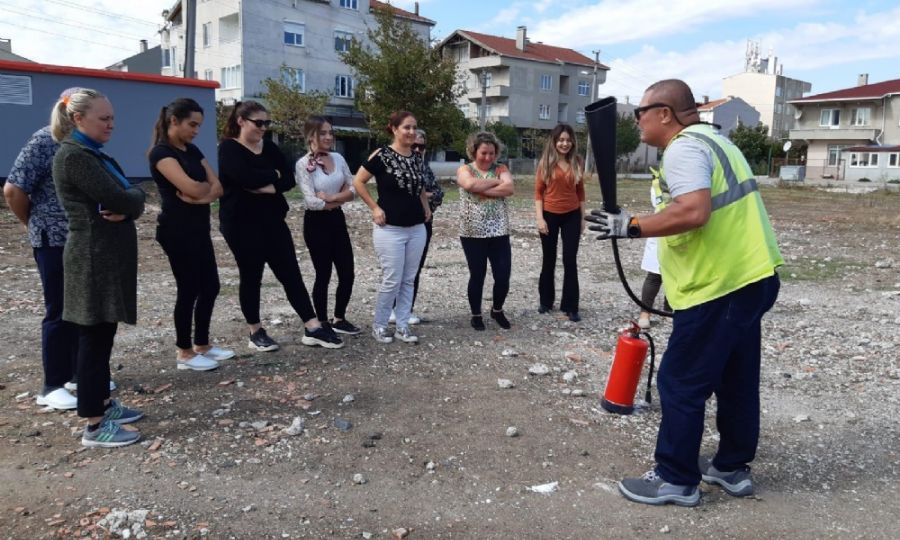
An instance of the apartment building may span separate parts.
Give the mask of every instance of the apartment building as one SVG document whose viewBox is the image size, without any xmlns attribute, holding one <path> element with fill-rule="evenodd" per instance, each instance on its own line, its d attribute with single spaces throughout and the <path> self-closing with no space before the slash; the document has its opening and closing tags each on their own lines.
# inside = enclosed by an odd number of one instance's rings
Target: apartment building
<svg viewBox="0 0 900 540">
<path fill-rule="evenodd" d="M 526 27 L 520 26 L 514 39 L 457 29 L 439 44 L 442 54 L 456 61 L 465 90 L 458 102 L 459 108 L 468 119 L 478 122 L 481 116 L 482 85 L 485 86 L 485 115 L 487 123 L 500 121 L 520 129 L 550 129 L 560 122 L 581 126 L 585 124 L 583 108 L 590 103 L 592 81 L 596 74 L 597 85 L 605 82 L 608 66 L 597 63 L 575 50 L 529 41 Z"/>
<path fill-rule="evenodd" d="M 748 42 L 745 58 L 745 68 L 744 72 L 724 78 L 722 95 L 740 97 L 760 114 L 760 121 L 769 128 L 768 135 L 774 138 L 784 138 L 795 125 L 795 110 L 789 102 L 800 98 L 812 89 L 810 83 L 788 77 L 783 75 L 783 65 L 778 65 L 778 59 L 770 52 L 766 59 L 760 56 L 758 43 Z"/>
<path fill-rule="evenodd" d="M 710 101 L 707 96 L 703 96 L 703 102 L 698 104 L 698 110 L 701 121 L 718 125 L 722 134 L 729 137 L 731 132 L 739 125 L 754 127 L 760 123 L 760 113 L 741 98 L 732 96 Z"/>
<path fill-rule="evenodd" d="M 806 177 L 816 178 L 856 180 L 863 177 L 873 180 L 900 179 L 900 79 L 869 84 L 867 73 L 858 77 L 856 86 L 794 100 L 790 103 L 797 110 L 798 126 L 790 131 L 790 139 L 808 141 Z"/>
<path fill-rule="evenodd" d="M 354 81 L 350 68 L 341 61 L 340 53 L 347 50 L 352 39 L 367 41 L 366 30 L 376 24 L 373 9 L 382 8 L 391 10 L 395 16 L 409 22 L 414 30 L 427 42 L 435 22 L 418 14 L 418 4 L 412 13 L 375 0 L 197 0 L 195 74 L 196 78 L 219 81 L 220 87 L 216 92 L 217 101 L 228 103 L 257 96 L 264 91 L 262 80 L 280 77 L 282 64 L 292 69 L 294 83 L 303 91 L 324 91 L 333 94 L 325 112 L 333 118 L 337 129 L 348 131 L 367 130 L 363 115 L 353 107 Z M 164 14 L 165 26 L 162 32 L 162 74 L 183 77 L 185 38 L 183 2 L 179 0 Z"/>
</svg>

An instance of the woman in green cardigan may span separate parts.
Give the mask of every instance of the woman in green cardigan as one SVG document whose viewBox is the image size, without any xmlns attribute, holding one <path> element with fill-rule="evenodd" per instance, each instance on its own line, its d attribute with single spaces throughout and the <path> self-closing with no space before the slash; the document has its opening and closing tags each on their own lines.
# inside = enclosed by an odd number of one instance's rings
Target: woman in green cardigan
<svg viewBox="0 0 900 540">
<path fill-rule="evenodd" d="M 100 150 L 110 139 L 114 126 L 114 111 L 108 99 L 95 90 L 81 89 L 55 104 L 51 116 L 51 133 L 61 145 L 53 160 L 52 172 L 58 196 L 69 220 L 69 233 L 63 254 L 64 278 L 64 298 L 63 319 L 79 326 L 79 344 L 77 358 L 77 413 L 89 422 L 82 435 L 82 445 L 90 447 L 115 447 L 128 445 L 140 439 L 139 431 L 122 429 L 121 425 L 139 420 L 144 413 L 123 406 L 110 398 L 109 387 L 110 376 L 109 361 L 118 322 L 136 324 L 137 238 L 134 220 L 143 213 L 145 193 L 131 185 L 116 162 Z"/>
</svg>

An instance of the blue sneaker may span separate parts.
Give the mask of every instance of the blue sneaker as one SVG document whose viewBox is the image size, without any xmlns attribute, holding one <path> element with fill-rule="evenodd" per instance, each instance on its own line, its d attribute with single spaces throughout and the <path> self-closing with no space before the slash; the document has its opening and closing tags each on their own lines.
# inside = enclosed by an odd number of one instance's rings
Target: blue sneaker
<svg viewBox="0 0 900 540">
<path fill-rule="evenodd" d="M 139 431 L 129 431 L 113 421 L 104 419 L 96 430 L 91 431 L 86 427 L 83 432 L 82 439 L 82 446 L 91 447 L 112 448 L 126 446 L 134 443 L 141 439 Z"/>
<path fill-rule="evenodd" d="M 639 478 L 626 478 L 618 483 L 619 490 L 626 499 L 640 503 L 654 505 L 674 504 L 680 506 L 692 507 L 698 505 L 700 501 L 700 491 L 698 486 L 687 486 L 671 484 L 662 479 L 655 470 L 651 470 Z"/>
<path fill-rule="evenodd" d="M 142 411 L 128 408 L 122 405 L 116 400 L 110 400 L 109 405 L 104 414 L 103 421 L 108 421 L 120 425 L 135 422 L 141 419 L 144 415 Z"/>
<path fill-rule="evenodd" d="M 703 481 L 712 484 L 720 485 L 727 494 L 737 497 L 745 497 L 753 494 L 753 489 L 751 473 L 749 468 L 728 472 L 720 471 L 716 469 L 709 458 L 701 457 L 698 463 L 702 476 Z"/>
</svg>

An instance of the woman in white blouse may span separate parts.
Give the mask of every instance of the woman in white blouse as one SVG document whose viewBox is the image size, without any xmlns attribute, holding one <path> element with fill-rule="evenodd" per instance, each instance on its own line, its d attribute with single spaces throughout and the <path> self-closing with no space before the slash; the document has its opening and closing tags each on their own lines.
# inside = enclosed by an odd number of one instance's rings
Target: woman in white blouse
<svg viewBox="0 0 900 540">
<path fill-rule="evenodd" d="M 312 295 L 313 304 L 319 321 L 324 325 L 330 325 L 335 332 L 346 334 L 358 334 L 361 330 L 346 319 L 346 310 L 351 296 L 354 279 L 354 256 L 342 205 L 354 198 L 353 177 L 345 160 L 340 154 L 330 151 L 334 140 L 333 126 L 322 116 L 309 116 L 303 128 L 309 152 L 296 163 L 296 178 L 304 196 L 305 208 L 303 234 L 316 274 Z M 337 271 L 338 281 L 335 297 L 334 317 L 329 321 L 327 303 L 329 285 L 333 268 Z"/>
</svg>

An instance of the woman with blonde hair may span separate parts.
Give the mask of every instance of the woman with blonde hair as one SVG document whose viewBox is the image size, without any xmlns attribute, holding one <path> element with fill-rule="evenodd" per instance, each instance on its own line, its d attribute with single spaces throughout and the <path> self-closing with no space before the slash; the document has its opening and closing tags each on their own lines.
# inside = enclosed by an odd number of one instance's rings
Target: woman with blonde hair
<svg viewBox="0 0 900 540">
<path fill-rule="evenodd" d="M 63 253 L 64 281 L 63 319 L 78 325 L 79 337 L 77 360 L 77 412 L 88 424 L 82 435 L 82 445 L 90 447 L 117 447 L 131 444 L 140 439 L 140 432 L 122 429 L 121 425 L 139 420 L 144 413 L 123 406 L 110 398 L 110 356 L 119 322 L 136 324 L 137 270 L 137 235 L 134 221 L 143 213 L 145 196 L 143 191 L 131 185 L 117 163 L 100 149 L 111 139 L 114 126 L 113 106 L 104 95 L 92 89 L 80 89 L 56 103 L 51 114 L 51 134 L 61 145 L 54 157 L 52 171 L 58 197 L 69 219 L 69 232 Z"/>
<path fill-rule="evenodd" d="M 551 132 L 538 165 L 535 183 L 535 200 L 536 222 L 541 241 L 543 258 L 539 284 L 539 313 L 546 313 L 552 310 L 555 296 L 555 273 L 558 239 L 562 236 L 563 282 L 560 310 L 573 322 L 580 322 L 579 307 L 579 285 L 577 271 L 577 256 L 580 238 L 585 228 L 585 195 L 583 179 L 584 169 L 583 162 L 577 154 L 577 145 L 574 130 L 568 124 L 559 124 Z"/>
<path fill-rule="evenodd" d="M 466 151 L 471 163 L 459 167 L 457 171 L 457 183 L 460 189 L 460 238 L 470 273 L 467 290 L 471 313 L 471 326 L 478 331 L 485 330 L 481 303 L 488 262 L 490 262 L 494 284 L 490 315 L 502 329 L 511 329 L 511 324 L 503 312 L 503 307 L 509 288 L 511 269 L 510 222 L 507 198 L 514 194 L 513 180 L 509 169 L 496 161 L 502 149 L 502 145 L 495 135 L 489 132 L 479 132 L 469 136 L 466 145 Z"/>
<path fill-rule="evenodd" d="M 303 237 L 308 249 L 316 274 L 312 292 L 312 301 L 321 325 L 330 325 L 334 332 L 353 335 L 358 334 L 362 331 L 346 319 L 346 310 L 351 297 L 355 274 L 353 250 L 342 205 L 354 199 L 353 176 L 343 156 L 331 150 L 334 140 L 333 125 L 323 117 L 314 115 L 305 120 L 304 131 L 308 153 L 299 159 L 295 168 L 295 174 L 304 197 Z M 333 268 L 337 271 L 338 282 L 335 294 L 334 318 L 329 321 L 327 304 L 328 290 Z"/>
</svg>

